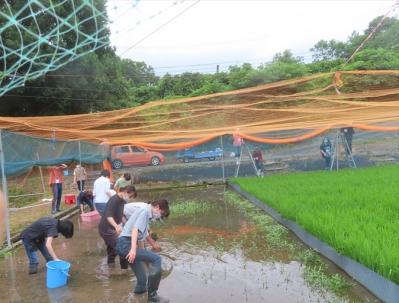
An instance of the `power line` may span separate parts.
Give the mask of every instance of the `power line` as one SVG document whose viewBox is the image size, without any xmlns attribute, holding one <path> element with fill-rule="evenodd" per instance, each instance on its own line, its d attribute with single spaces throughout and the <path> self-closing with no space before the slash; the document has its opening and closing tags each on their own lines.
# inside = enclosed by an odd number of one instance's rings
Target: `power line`
<svg viewBox="0 0 399 303">
<path fill-rule="evenodd" d="M 244 63 L 251 63 L 255 64 L 258 63 L 262 63 L 266 64 L 271 62 L 272 57 L 266 57 L 264 58 L 242 59 L 233 60 L 229 61 L 214 62 L 197 64 L 183 65 L 167 66 L 151 67 L 154 69 L 164 69 L 169 68 L 169 69 L 189 67 L 199 67 L 212 66 L 213 69 L 216 65 L 220 65 L 232 63 L 237 63 L 235 64 Z M 47 77 L 98 77 L 98 75 L 84 74 L 48 74 L 44 76 Z M 310 57 L 312 53 L 303 53 L 303 55 L 293 54 L 294 56 L 298 57 L 298 56 L 306 58 Z M 137 74 L 135 75 L 141 77 L 150 78 L 157 77 L 157 75 L 151 76 L 144 74 Z M 201 68 L 197 69 L 189 69 L 191 70 L 195 70 L 199 71 L 204 70 L 210 70 L 211 67 L 204 69 Z M 177 70 L 171 71 L 173 72 L 177 72 L 181 71 L 185 73 L 186 69 Z M 267 59 L 269 61 L 263 61 Z M 169 72 L 165 72 L 165 74 L 167 73 Z M 147 66 L 150 67 L 152 66 Z"/>
<path fill-rule="evenodd" d="M 115 31 L 115 35 L 119 35 L 120 33 L 129 32 L 136 28 L 147 21 L 159 16 L 163 14 L 169 10 L 169 9 L 178 5 L 180 5 L 186 1 L 188 0 L 183 0 L 179 2 L 177 1 L 173 2 L 171 5 L 162 10 L 161 10 L 154 14 L 144 18 L 136 22 L 136 24 L 132 27 L 123 29 L 119 31 Z M 128 10 L 127 10 L 119 16 L 112 21 L 113 22 L 115 21 L 128 12 Z"/>
<path fill-rule="evenodd" d="M 123 52 L 119 55 L 121 56 L 135 47 L 157 32 L 170 23 L 175 20 L 190 9 L 199 3 L 202 0 L 198 0 L 186 8 L 178 14 L 166 22 L 164 23 L 153 31 L 148 34 L 141 39 Z"/>
<path fill-rule="evenodd" d="M 22 95 L 14 95 L 8 94 L 10 95 L 4 95 L 1 97 L 13 97 L 24 98 L 28 98 L 47 99 L 54 99 L 63 100 L 82 101 L 108 101 L 104 99 L 97 99 L 77 98 L 72 98 L 58 97 L 40 96 Z"/>
</svg>

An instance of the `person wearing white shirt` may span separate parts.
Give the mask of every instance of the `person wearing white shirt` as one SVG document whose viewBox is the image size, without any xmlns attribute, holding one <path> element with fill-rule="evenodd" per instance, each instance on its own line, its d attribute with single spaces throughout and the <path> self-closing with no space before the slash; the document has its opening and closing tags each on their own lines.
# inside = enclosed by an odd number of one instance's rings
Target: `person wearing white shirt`
<svg viewBox="0 0 399 303">
<path fill-rule="evenodd" d="M 105 208 L 107 202 L 112 195 L 110 179 L 110 172 L 107 170 L 102 170 L 101 175 L 100 177 L 95 180 L 93 187 L 93 197 L 95 207 L 100 214 L 103 215 Z"/>
</svg>

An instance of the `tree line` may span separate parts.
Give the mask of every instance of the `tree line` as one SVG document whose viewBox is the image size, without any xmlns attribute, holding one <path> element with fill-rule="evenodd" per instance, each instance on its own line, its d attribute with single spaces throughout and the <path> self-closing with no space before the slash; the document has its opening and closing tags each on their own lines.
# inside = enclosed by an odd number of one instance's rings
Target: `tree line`
<svg viewBox="0 0 399 303">
<path fill-rule="evenodd" d="M 346 41 L 328 40 L 320 40 L 310 49 L 313 60 L 306 63 L 302 57 L 295 56 L 289 49 L 275 55 L 271 62 L 267 62 L 254 66 L 249 63 L 230 66 L 227 71 L 210 74 L 188 72 L 177 75 L 166 74 L 160 77 L 156 75 L 153 68 L 145 63 L 118 57 L 112 47 L 108 46 L 87 55 L 39 78 L 27 82 L 25 86 L 13 90 L 0 98 L 0 115 L 7 116 L 61 115 L 98 112 L 136 106 L 154 100 L 203 95 L 254 86 L 277 81 L 310 75 L 315 73 L 335 71 L 336 70 L 399 69 L 399 20 L 395 18 L 387 18 L 381 27 L 349 63 L 345 64 L 347 59 L 380 21 L 382 17 L 378 17 L 371 21 L 367 29 L 363 33 L 353 32 Z M 11 32 L 2 38 L 4 43 L 12 42 L 16 34 Z M 95 0 L 97 8 L 105 11 L 105 0 Z M 73 37 L 66 37 L 63 42 L 66 45 L 74 43 Z M 84 14 L 80 13 L 77 18 L 85 18 Z M 102 33 L 109 37 L 109 30 Z"/>
</svg>

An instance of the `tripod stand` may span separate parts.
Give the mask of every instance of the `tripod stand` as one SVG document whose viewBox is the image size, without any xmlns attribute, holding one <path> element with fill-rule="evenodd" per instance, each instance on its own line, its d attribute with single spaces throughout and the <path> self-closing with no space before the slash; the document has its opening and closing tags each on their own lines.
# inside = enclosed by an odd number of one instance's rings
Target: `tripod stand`
<svg viewBox="0 0 399 303">
<path fill-rule="evenodd" d="M 239 172 L 240 167 L 243 154 L 244 149 L 245 147 L 245 149 L 249 155 L 250 158 L 254 169 L 257 176 L 259 176 L 258 170 L 256 166 L 255 161 L 252 156 L 252 154 L 250 151 L 248 146 L 246 145 L 244 140 L 243 139 L 240 150 L 240 154 L 239 159 L 238 159 L 236 168 L 234 177 L 237 177 Z"/>
<path fill-rule="evenodd" d="M 345 159 L 349 167 L 353 168 L 357 168 L 355 161 L 353 157 L 352 151 L 344 134 L 342 133 L 338 130 L 336 135 L 335 140 L 333 147 L 331 161 L 330 166 L 330 170 L 333 170 L 334 166 L 336 166 L 336 170 L 340 169 L 339 168 L 339 146 L 343 146 L 345 153 Z"/>
</svg>

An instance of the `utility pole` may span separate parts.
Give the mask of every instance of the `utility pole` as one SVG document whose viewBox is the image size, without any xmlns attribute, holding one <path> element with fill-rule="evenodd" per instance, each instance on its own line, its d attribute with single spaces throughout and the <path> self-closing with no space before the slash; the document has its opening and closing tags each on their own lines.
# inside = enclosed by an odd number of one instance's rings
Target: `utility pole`
<svg viewBox="0 0 399 303">
<path fill-rule="evenodd" d="M 216 68 L 216 73 L 219 73 L 219 65 L 217 65 Z"/>
</svg>

